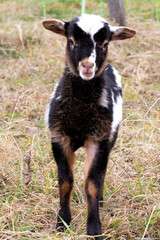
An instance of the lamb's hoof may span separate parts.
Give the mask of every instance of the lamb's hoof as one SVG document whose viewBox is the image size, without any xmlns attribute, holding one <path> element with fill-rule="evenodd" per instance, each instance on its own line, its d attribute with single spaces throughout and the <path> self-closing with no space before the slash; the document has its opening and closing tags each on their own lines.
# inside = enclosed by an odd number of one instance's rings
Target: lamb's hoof
<svg viewBox="0 0 160 240">
<path fill-rule="evenodd" d="M 103 208 L 103 200 L 101 201 L 99 201 L 99 207 L 102 208 Z"/>
<path fill-rule="evenodd" d="M 60 220 L 58 223 L 57 221 L 56 227 L 57 231 L 62 232 L 63 232 L 67 229 L 66 228 L 62 222 Z"/>
</svg>

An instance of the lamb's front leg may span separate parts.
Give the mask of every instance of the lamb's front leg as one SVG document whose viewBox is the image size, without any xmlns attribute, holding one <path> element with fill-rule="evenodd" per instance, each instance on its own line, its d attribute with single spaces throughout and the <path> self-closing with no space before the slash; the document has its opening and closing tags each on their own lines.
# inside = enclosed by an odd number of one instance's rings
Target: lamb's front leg
<svg viewBox="0 0 160 240">
<path fill-rule="evenodd" d="M 106 170 L 109 152 L 108 147 L 108 142 L 104 141 L 98 144 L 96 144 L 90 141 L 87 145 L 87 152 L 86 167 L 85 169 L 87 170 L 86 175 L 85 190 L 87 198 L 87 206 L 88 210 L 87 223 L 87 235 L 93 236 L 102 234 L 100 217 L 99 214 L 99 201 L 101 200 L 102 196 L 102 191 L 103 187 L 104 177 Z M 103 238 L 101 237 L 95 237 L 95 240 L 100 240 Z"/>
<path fill-rule="evenodd" d="M 63 222 L 63 221 L 69 225 L 71 221 L 70 201 L 70 198 L 73 185 L 73 171 L 72 171 L 74 156 L 74 154 L 69 148 L 67 152 L 64 152 L 63 147 L 58 143 L 52 142 L 52 148 L 54 156 L 58 169 L 58 180 L 59 184 L 60 202 L 60 209 L 58 214 L 57 219 L 56 229 L 59 231 L 63 231 L 65 230 L 65 226 Z"/>
</svg>

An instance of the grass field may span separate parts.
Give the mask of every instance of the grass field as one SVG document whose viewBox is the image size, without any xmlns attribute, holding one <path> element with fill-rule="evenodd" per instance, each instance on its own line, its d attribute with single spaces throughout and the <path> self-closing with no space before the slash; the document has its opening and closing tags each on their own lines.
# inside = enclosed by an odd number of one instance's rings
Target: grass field
<svg viewBox="0 0 160 240">
<path fill-rule="evenodd" d="M 54 231 L 59 204 L 59 198 L 56 165 L 52 156 L 50 145 L 50 136 L 44 121 L 44 112 L 55 84 L 59 79 L 63 71 L 65 50 L 65 39 L 44 30 L 41 25 L 43 18 L 43 12 L 41 8 L 0 8 L 0 239 L 10 240 L 61 239 L 85 239 L 86 205 L 84 191 L 84 164 L 85 152 L 83 148 L 76 152 L 75 179 L 72 201 L 72 224 L 64 234 Z M 101 210 L 101 217 L 103 225 L 103 233 L 106 239 L 118 240 L 145 239 L 160 239 L 160 23 L 156 20 L 154 8 L 146 7 L 144 8 L 126 8 L 126 16 L 128 26 L 138 31 L 136 37 L 128 41 L 111 43 L 108 58 L 109 63 L 116 67 L 122 76 L 124 105 L 123 110 L 123 120 L 121 125 L 117 142 L 111 154 L 104 186 L 104 206 Z M 80 8 L 71 9 L 67 8 L 61 9 L 47 9 L 47 18 L 56 17 L 68 20 L 80 14 Z M 22 1 L 1 0 L 0 4 L 20 4 L 25 3 L 34 5 L 39 3 L 38 0 Z M 102 16 L 108 18 L 108 10 L 103 9 L 87 9 L 87 12 L 92 12 L 98 14 L 102 10 Z M 151 4 L 157 1 L 129 1 L 125 4 Z M 47 5 L 59 2 L 49 0 Z M 73 4 L 73 1 L 68 1 L 67 4 Z M 66 1 L 60 1 L 63 5 Z M 94 1 L 97 5 L 99 1 Z"/>
</svg>

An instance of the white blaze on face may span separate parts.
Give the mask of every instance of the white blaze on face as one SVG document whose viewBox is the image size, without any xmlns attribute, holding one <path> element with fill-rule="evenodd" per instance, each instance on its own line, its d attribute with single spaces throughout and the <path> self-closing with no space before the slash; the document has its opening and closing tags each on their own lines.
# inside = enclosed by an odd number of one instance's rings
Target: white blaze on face
<svg viewBox="0 0 160 240">
<path fill-rule="evenodd" d="M 95 47 L 96 49 L 96 45 L 94 42 L 94 47 L 92 52 L 90 56 L 89 57 L 88 59 L 87 57 L 87 62 L 93 64 L 93 67 L 89 70 L 90 74 L 88 75 L 87 76 L 84 72 L 84 70 L 82 66 L 83 65 L 82 62 L 84 61 L 85 63 L 85 59 L 83 59 L 83 60 L 81 63 L 80 61 L 79 68 L 79 73 L 82 79 L 86 80 L 90 80 L 95 76 L 96 66 L 96 52 Z"/>
<path fill-rule="evenodd" d="M 96 43 L 94 43 L 94 48 L 89 58 L 89 63 L 95 63 L 96 57 Z"/>
<path fill-rule="evenodd" d="M 90 34 L 92 39 L 94 40 L 93 37 L 100 29 L 104 27 L 104 23 L 106 23 L 106 20 L 99 16 L 95 15 L 84 14 L 79 17 L 79 22 L 78 20 L 77 24 L 82 30 L 88 34 Z"/>
<path fill-rule="evenodd" d="M 78 26 L 85 32 L 90 35 L 94 45 L 93 50 L 91 54 L 88 58 L 88 62 L 91 63 L 95 64 L 94 65 L 92 69 L 93 74 L 90 76 L 88 76 L 88 77 L 83 74 L 83 71 L 80 70 L 80 76 L 85 80 L 89 80 L 93 78 L 95 74 L 96 66 L 96 42 L 94 40 L 94 36 L 100 29 L 104 27 L 104 23 L 106 23 L 106 20 L 99 16 L 86 14 L 84 14 L 79 17 L 79 21 L 77 23 Z"/>
</svg>

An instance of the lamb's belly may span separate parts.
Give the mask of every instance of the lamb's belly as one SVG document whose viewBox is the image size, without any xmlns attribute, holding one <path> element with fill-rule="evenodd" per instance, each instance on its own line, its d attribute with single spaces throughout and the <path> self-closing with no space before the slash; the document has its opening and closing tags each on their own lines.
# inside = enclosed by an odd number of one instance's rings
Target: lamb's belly
<svg viewBox="0 0 160 240">
<path fill-rule="evenodd" d="M 87 139 L 89 138 L 97 142 L 108 138 L 111 130 L 112 118 L 106 111 L 94 111 L 88 112 L 86 110 L 86 115 L 84 112 L 82 113 L 77 114 L 73 116 L 73 120 L 69 122 L 69 121 L 66 122 L 64 118 L 64 125 L 63 123 L 64 131 L 65 133 L 72 138 L 80 138 Z"/>
</svg>

